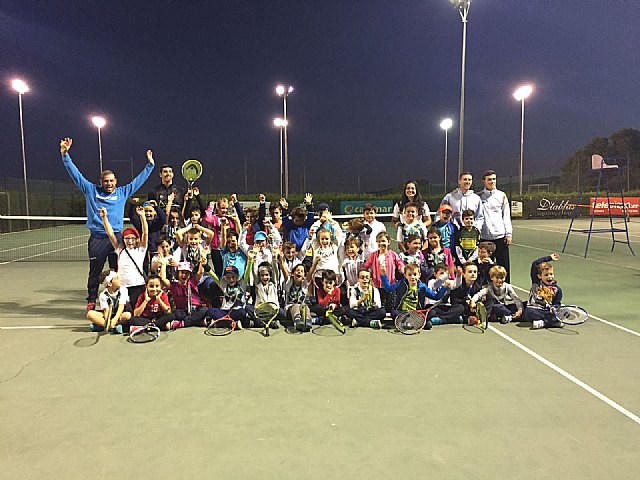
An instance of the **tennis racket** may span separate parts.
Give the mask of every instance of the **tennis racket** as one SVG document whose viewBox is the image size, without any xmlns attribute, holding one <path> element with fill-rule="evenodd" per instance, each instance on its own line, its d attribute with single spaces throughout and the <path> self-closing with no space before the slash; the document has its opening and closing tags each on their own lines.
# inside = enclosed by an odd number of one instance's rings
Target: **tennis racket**
<svg viewBox="0 0 640 480">
<path fill-rule="evenodd" d="M 428 314 L 431 309 L 443 302 L 448 296 L 446 292 L 438 301 L 433 304 L 429 305 L 427 309 L 421 310 L 410 310 L 402 312 L 395 318 L 394 322 L 396 330 L 403 334 L 408 335 L 419 333 L 423 329 L 426 324 Z M 446 287 L 448 292 L 449 287 Z"/>
<path fill-rule="evenodd" d="M 160 334 L 160 330 L 154 323 L 149 323 L 142 327 L 136 326 L 132 326 L 128 339 L 132 343 L 149 343 L 157 340 Z"/>
<path fill-rule="evenodd" d="M 195 181 L 199 179 L 202 174 L 203 169 L 202 165 L 198 160 L 194 159 L 189 159 L 184 162 L 181 168 L 182 175 L 189 185 L 189 189 L 192 189 Z"/>
<path fill-rule="evenodd" d="M 476 302 L 476 308 L 475 312 L 478 319 L 478 327 L 482 330 L 486 330 L 488 325 L 488 318 L 486 308 L 483 302 Z"/>
<path fill-rule="evenodd" d="M 272 324 L 276 318 L 279 312 L 279 305 L 273 302 L 263 302 L 255 307 L 254 311 L 255 319 L 260 322 L 265 326 L 261 332 L 264 336 L 269 337 L 270 335 L 270 328 Z"/>
<path fill-rule="evenodd" d="M 208 325 L 204 333 L 210 336 L 222 336 L 229 335 L 236 327 L 236 322 L 228 313 L 220 318 L 212 320 Z"/>
<path fill-rule="evenodd" d="M 578 325 L 583 323 L 589 318 L 589 314 L 584 308 L 574 305 L 563 305 L 558 307 L 551 307 L 551 310 L 554 314 L 557 319 L 562 323 L 568 325 Z"/>
<path fill-rule="evenodd" d="M 329 309 L 325 312 L 325 316 L 334 327 L 337 330 L 342 334 L 346 334 L 346 329 L 345 327 L 336 315 L 334 314 L 333 309 Z"/>
</svg>

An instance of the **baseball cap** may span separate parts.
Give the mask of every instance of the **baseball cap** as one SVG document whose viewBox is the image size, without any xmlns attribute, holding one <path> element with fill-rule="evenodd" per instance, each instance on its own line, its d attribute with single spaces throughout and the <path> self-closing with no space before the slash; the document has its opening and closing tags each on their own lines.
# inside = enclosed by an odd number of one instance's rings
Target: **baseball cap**
<svg viewBox="0 0 640 480">
<path fill-rule="evenodd" d="M 317 212 L 321 212 L 325 210 L 330 210 L 330 208 L 328 204 L 326 203 L 321 203 L 317 206 L 316 210 Z"/>
<path fill-rule="evenodd" d="M 192 272 L 192 268 L 190 262 L 180 262 L 177 267 L 177 271 L 187 271 Z"/>
<path fill-rule="evenodd" d="M 140 234 L 139 233 L 135 227 L 128 227 L 122 232 L 122 236 L 124 237 L 130 235 L 134 235 L 135 237 L 140 238 Z"/>
<path fill-rule="evenodd" d="M 231 265 L 228 265 L 224 270 L 223 274 L 225 275 L 229 273 L 232 273 L 236 275 L 239 275 L 239 271 L 238 270 L 235 266 Z"/>
<path fill-rule="evenodd" d="M 438 212 L 441 212 L 445 210 L 449 210 L 449 211 L 453 212 L 453 208 L 448 204 L 444 204 L 439 207 Z"/>
<path fill-rule="evenodd" d="M 267 234 L 263 231 L 259 231 L 254 234 L 254 241 L 265 240 L 267 240 Z"/>
</svg>

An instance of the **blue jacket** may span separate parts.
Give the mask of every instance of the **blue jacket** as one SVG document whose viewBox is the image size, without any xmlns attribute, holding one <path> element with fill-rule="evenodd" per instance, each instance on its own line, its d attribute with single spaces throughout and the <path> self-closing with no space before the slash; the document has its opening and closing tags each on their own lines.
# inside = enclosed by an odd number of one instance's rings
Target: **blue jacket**
<svg viewBox="0 0 640 480">
<path fill-rule="evenodd" d="M 126 201 L 135 191 L 141 187 L 153 171 L 154 165 L 148 163 L 139 175 L 130 183 L 124 186 L 117 187 L 112 194 L 107 194 L 102 187 L 91 183 L 86 180 L 74 164 L 68 154 L 64 154 L 62 157 L 63 164 L 76 186 L 82 191 L 85 196 L 86 202 L 86 212 L 87 218 L 86 225 L 92 234 L 106 235 L 103 223 L 97 211 L 102 207 L 106 208 L 109 221 L 115 233 L 123 230 L 124 216 L 124 209 Z"/>
<path fill-rule="evenodd" d="M 392 307 L 397 310 L 401 307 L 404 298 L 408 290 L 408 284 L 407 280 L 403 278 L 391 284 L 390 283 L 387 274 L 380 275 L 383 288 L 387 291 L 396 293 L 395 305 Z M 427 297 L 433 300 L 440 300 L 448 291 L 447 287 L 443 286 L 436 292 L 435 292 L 422 282 L 418 282 L 418 309 L 422 310 L 426 309 L 426 301 Z"/>
</svg>

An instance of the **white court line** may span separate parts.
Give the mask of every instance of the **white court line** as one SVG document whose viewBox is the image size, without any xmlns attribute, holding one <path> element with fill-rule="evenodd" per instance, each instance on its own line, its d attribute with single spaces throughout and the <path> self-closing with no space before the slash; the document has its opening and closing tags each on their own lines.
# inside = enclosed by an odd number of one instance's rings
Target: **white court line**
<svg viewBox="0 0 640 480">
<path fill-rule="evenodd" d="M 0 330 L 17 330 L 38 329 L 65 329 L 82 327 L 82 325 L 33 325 L 29 326 L 0 326 Z"/>
<path fill-rule="evenodd" d="M 611 267 L 611 263 L 606 261 L 591 258 L 587 257 L 586 258 L 582 255 L 575 254 L 564 252 L 560 252 L 561 255 L 571 257 L 578 259 L 598 263 L 600 263 Z M 548 255 L 549 249 L 527 245 L 514 243 L 512 245 L 525 248 L 546 252 Z M 622 265 L 616 265 L 616 268 L 623 268 L 635 271 L 640 271 L 640 268 L 635 268 L 624 264 Z"/>
<path fill-rule="evenodd" d="M 19 262 L 24 260 L 47 255 L 75 248 L 81 247 L 87 245 L 83 243 L 84 244 L 74 245 L 54 250 L 47 251 L 45 252 L 32 255 L 20 258 L 5 262 L 0 262 L 0 265 L 5 265 L 11 263 Z"/>
<path fill-rule="evenodd" d="M 558 226 L 545 226 L 545 231 L 553 233 L 562 233 L 566 235 L 568 229 L 562 229 Z M 611 232 L 592 232 L 591 237 L 602 239 L 611 239 Z M 633 233 L 629 232 L 630 243 L 635 244 L 640 243 L 639 241 L 633 239 L 640 237 L 640 235 Z M 540 230 L 540 226 L 527 226 L 516 224 L 518 228 L 533 230 Z M 588 233 L 583 232 L 573 231 L 572 234 L 588 236 Z M 625 232 L 614 232 L 621 235 Z M 598 228 L 596 224 L 594 222 L 594 228 Z M 580 224 L 579 226 L 575 226 L 572 228 L 580 228 Z M 588 227 L 584 224 L 585 229 Z"/>
<path fill-rule="evenodd" d="M 640 332 L 635 331 L 607 320 L 601 318 L 589 313 L 589 317 L 599 321 L 608 325 L 619 329 L 627 333 L 640 337 Z M 515 288 L 519 290 L 528 294 L 529 291 L 515 285 L 511 285 Z"/>
<path fill-rule="evenodd" d="M 523 345 L 491 325 L 487 325 L 489 329 L 542 363 L 585 390 L 627 417 L 639 425 L 640 425 L 640 417 L 631 412 L 595 389 L 574 376 L 570 374 L 550 361 Z"/>
</svg>

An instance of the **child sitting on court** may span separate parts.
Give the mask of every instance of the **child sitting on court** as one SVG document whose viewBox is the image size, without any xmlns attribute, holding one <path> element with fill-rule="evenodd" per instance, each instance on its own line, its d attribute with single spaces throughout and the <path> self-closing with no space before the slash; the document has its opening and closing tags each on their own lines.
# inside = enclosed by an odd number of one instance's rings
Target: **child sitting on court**
<svg viewBox="0 0 640 480">
<path fill-rule="evenodd" d="M 462 212 L 462 218 L 463 224 L 455 233 L 455 252 L 456 264 L 460 273 L 461 267 L 464 263 L 474 261 L 477 257 L 477 249 L 480 242 L 480 231 L 473 225 L 475 218 L 475 214 L 473 210 L 467 209 Z"/>
<path fill-rule="evenodd" d="M 451 291 L 449 298 L 449 305 L 439 305 L 433 308 L 429 313 L 429 317 L 433 316 L 432 320 L 434 325 L 441 323 L 466 323 L 469 325 L 476 325 L 480 322 L 471 309 L 471 298 L 482 288 L 477 282 L 477 275 L 478 269 L 476 264 L 472 262 L 467 262 L 462 267 L 462 276 L 457 277 L 456 282 L 460 282 L 458 286 Z"/>
<path fill-rule="evenodd" d="M 130 227 L 126 228 L 122 233 L 122 237 L 123 245 L 119 242 L 108 219 L 106 209 L 102 208 L 99 210 L 99 214 L 102 219 L 105 230 L 118 257 L 118 272 L 122 281 L 122 285 L 127 288 L 129 297 L 133 303 L 140 295 L 144 291 L 145 279 L 143 271 L 147 248 L 146 249 L 148 235 L 146 218 L 142 207 L 138 206 L 136 209 L 136 213 L 140 219 L 142 228 L 142 237 L 136 228 Z"/>
<path fill-rule="evenodd" d="M 562 327 L 562 323 L 558 320 L 551 309 L 561 305 L 562 299 L 562 291 L 556 281 L 554 274 L 554 267 L 549 262 L 559 260 L 560 257 L 558 253 L 552 253 L 550 256 L 542 257 L 532 262 L 530 274 L 532 285 L 530 291 L 528 303 L 524 315 L 525 320 L 532 321 L 532 327 L 533 329 Z"/>
<path fill-rule="evenodd" d="M 337 285 L 337 278 L 335 272 L 328 270 L 323 270 L 321 279 L 322 283 L 322 288 L 316 287 L 316 295 L 317 303 L 310 305 L 311 312 L 317 315 L 320 320 L 324 323 L 330 323 L 325 319 L 327 311 L 332 311 L 335 316 L 339 318 L 345 315 L 346 309 L 341 305 L 340 298 L 340 289 Z"/>
<path fill-rule="evenodd" d="M 349 308 L 346 312 L 346 316 L 351 319 L 351 327 L 368 327 L 380 329 L 382 326 L 382 321 L 386 315 L 386 311 L 382 307 L 380 294 L 377 288 L 373 287 L 371 283 L 371 273 L 367 270 L 362 268 L 358 271 L 357 278 L 357 283 L 350 288 L 350 295 Z"/>
<path fill-rule="evenodd" d="M 523 312 L 523 305 L 514 288 L 509 284 L 505 282 L 506 274 L 506 268 L 496 265 L 489 270 L 489 274 L 491 283 L 482 289 L 472 297 L 470 305 L 471 310 L 475 312 L 475 306 L 478 301 L 484 299 L 487 315 L 489 320 L 498 321 L 502 324 L 508 323 L 515 319 L 519 318 Z"/>
<path fill-rule="evenodd" d="M 143 327 L 149 323 L 153 323 L 159 329 L 164 330 L 168 329 L 175 317 L 171 310 L 170 302 L 167 293 L 163 291 L 161 281 L 158 275 L 152 274 L 147 277 L 144 291 L 137 299 L 133 312 L 133 317 L 129 320 L 130 326 L 129 330 L 131 334 L 137 329 Z"/>
<path fill-rule="evenodd" d="M 246 320 L 247 292 L 246 282 L 250 274 L 252 267 L 252 263 L 255 256 L 252 249 L 249 253 L 249 258 L 244 276 L 240 277 L 238 270 L 235 266 L 229 265 L 224 269 L 222 278 L 217 277 L 208 265 L 205 268 L 205 272 L 218 286 L 222 294 L 222 303 L 219 309 L 214 307 L 209 309 L 209 316 L 214 320 L 221 318 L 228 314 L 236 323 L 238 330 L 243 328 L 242 321 Z"/>
<path fill-rule="evenodd" d="M 131 317 L 131 313 L 124 311 L 126 305 L 129 300 L 127 289 L 121 285 L 121 279 L 117 272 L 110 270 L 105 270 L 100 276 L 100 281 L 105 287 L 98 297 L 99 307 L 101 311 L 95 310 L 91 310 L 87 312 L 86 318 L 91 320 L 90 329 L 97 332 L 102 331 L 109 327 L 109 333 L 122 333 L 123 329 L 121 323 L 128 321 Z"/>
<path fill-rule="evenodd" d="M 434 291 L 438 291 L 443 284 L 449 279 L 448 270 L 447 266 L 443 263 L 439 263 L 434 266 L 433 274 L 426 283 L 429 288 Z M 431 299 L 427 298 L 427 305 L 432 305 L 438 301 Z"/>
<path fill-rule="evenodd" d="M 393 283 L 390 282 L 386 274 L 386 269 L 381 266 L 381 278 L 384 289 L 389 292 L 395 292 L 395 304 L 390 314 L 394 320 L 401 312 L 411 310 L 425 310 L 427 307 L 427 298 L 438 300 L 442 298 L 448 291 L 451 281 L 447 280 L 446 285 L 444 285 L 436 292 L 427 287 L 424 283 L 420 282 L 420 270 L 418 265 L 412 263 L 405 265 L 404 278 Z M 429 329 L 433 326 L 430 318 L 429 316 L 424 328 Z"/>
<path fill-rule="evenodd" d="M 496 247 L 494 243 L 489 241 L 483 241 L 478 246 L 478 255 L 476 261 L 478 268 L 478 283 L 483 286 L 488 285 L 491 281 L 489 273 L 490 269 L 495 265 L 492 256 L 495 251 Z"/>
<path fill-rule="evenodd" d="M 310 285 L 311 279 L 302 263 L 295 266 L 289 275 L 288 271 L 283 272 L 285 278 L 284 297 L 286 316 L 287 321 L 295 326 L 297 330 L 302 331 L 311 326 L 311 313 L 308 304 L 310 293 Z"/>
<path fill-rule="evenodd" d="M 414 202 L 409 202 L 404 207 L 403 214 L 406 219 L 405 223 L 399 225 L 397 233 L 397 240 L 401 251 L 406 251 L 405 243 L 409 235 L 417 235 L 423 243 L 427 240 L 428 229 L 421 220 L 422 218 L 422 207 L 418 204 Z"/>
<path fill-rule="evenodd" d="M 198 290 L 198 284 L 203 273 L 203 260 L 199 265 L 198 270 L 193 274 L 190 262 L 180 262 L 176 268 L 177 272 L 177 279 L 169 280 L 166 271 L 168 262 L 165 258 L 161 262 L 160 278 L 164 286 L 171 292 L 175 318 L 171 323 L 171 329 L 174 329 L 193 326 L 206 326 L 205 319 L 208 313 L 208 308 L 201 299 Z"/>
</svg>

